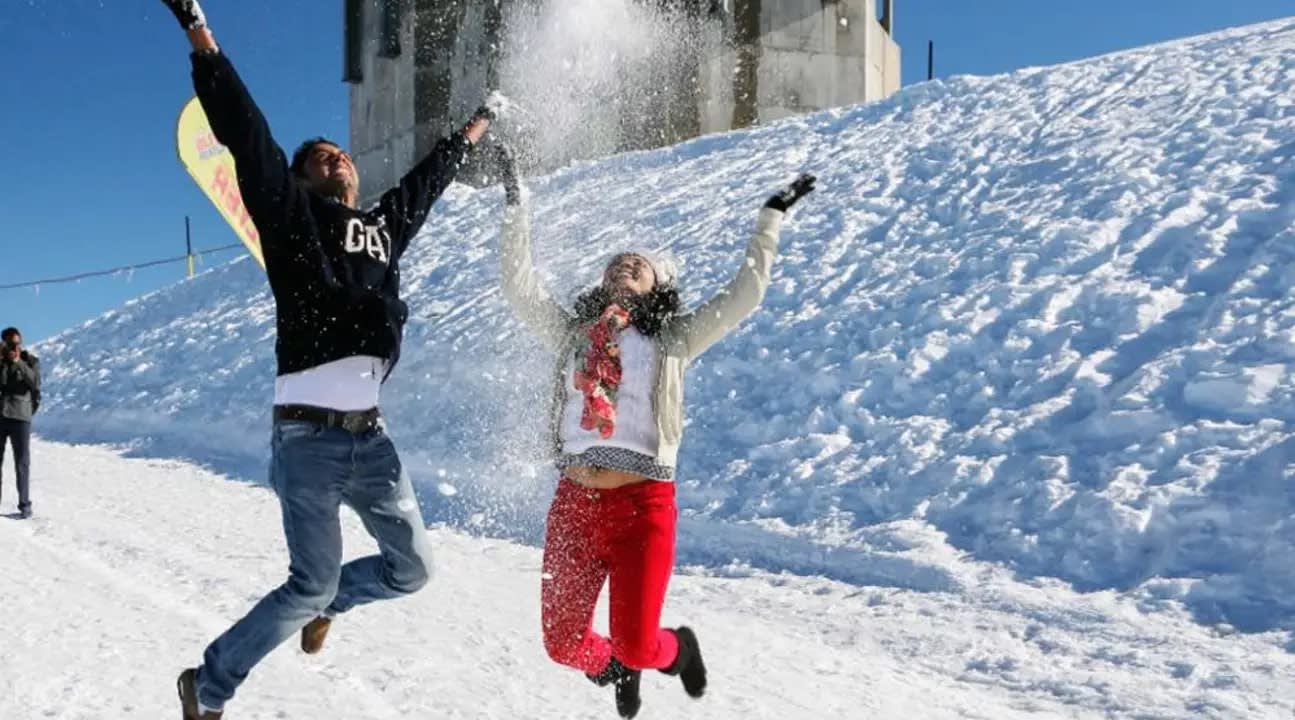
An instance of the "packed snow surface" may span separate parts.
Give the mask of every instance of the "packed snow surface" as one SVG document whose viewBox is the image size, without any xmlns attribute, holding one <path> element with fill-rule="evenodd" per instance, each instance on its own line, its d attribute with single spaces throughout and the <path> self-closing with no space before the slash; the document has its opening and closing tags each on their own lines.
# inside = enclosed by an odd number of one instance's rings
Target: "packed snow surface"
<svg viewBox="0 0 1295 720">
<path fill-rule="evenodd" d="M 1145 612 L 1134 599 L 1111 592 L 1079 594 L 1056 581 L 1019 583 L 1004 569 L 956 557 L 923 524 L 904 520 L 897 528 L 966 590 L 947 592 L 860 586 L 814 577 L 685 567 L 672 583 L 663 622 L 697 627 L 709 665 L 710 689 L 699 702 L 686 697 L 676 677 L 645 673 L 641 720 L 862 720 L 904 718 L 939 720 L 1289 718 L 1295 710 L 1295 657 L 1263 635 L 1225 635 L 1174 612 Z M 36 517 L 26 522 L 0 517 L 4 567 L 0 598 L 6 621 L 0 649 L 0 718 L 7 720 L 150 720 L 179 717 L 173 683 L 181 668 L 199 662 L 204 645 L 286 576 L 287 560 L 274 493 L 176 460 L 125 458 L 112 449 L 37 441 Z M 436 567 L 428 588 L 409 598 L 362 607 L 336 621 L 323 654 L 306 657 L 290 641 L 270 655 L 249 677 L 225 715 L 240 720 L 395 720 L 407 718 L 566 720 L 615 719 L 612 692 L 592 686 L 579 672 L 554 665 L 544 656 L 539 617 L 540 550 L 436 527 L 431 533 Z M 350 558 L 374 550 L 356 516 L 343 512 L 344 542 Z"/>
<path fill-rule="evenodd" d="M 634 246 L 669 250 L 683 262 L 686 301 L 695 305 L 734 273 L 762 200 L 801 170 L 817 172 L 821 188 L 792 212 L 764 307 L 692 368 L 687 387 L 689 424 L 679 470 L 682 562 L 717 569 L 815 575 L 885 597 L 890 588 L 932 593 L 965 592 L 968 580 L 932 555 L 952 552 L 1008 569 L 1021 579 L 1136 597 L 1144 612 L 1188 610 L 1205 626 L 1259 631 L 1295 629 L 1295 299 L 1295 20 L 1284 20 L 1059 66 L 988 78 L 958 77 L 911 87 L 891 99 L 575 167 L 531 181 L 537 264 L 556 294 L 567 300 L 593 283 L 611 251 Z M 550 358 L 509 313 L 497 288 L 502 193 L 455 188 L 444 198 L 404 262 L 404 292 L 413 309 L 402 360 L 384 394 L 385 408 L 430 520 L 478 534 L 536 542 L 555 473 L 541 460 Z M 125 444 L 140 456 L 184 458 L 238 478 L 260 478 L 266 457 L 273 374 L 273 311 L 261 271 L 245 259 L 146 297 L 42 344 L 48 389 L 39 431 L 52 440 Z M 226 523 L 218 514 L 189 518 L 185 538 Z M 238 598 L 212 597 L 230 610 L 255 587 L 240 580 Z M 873 661 L 856 658 L 858 667 L 838 668 L 868 678 Z M 191 642 L 219 623 L 194 619 Z M 997 658 L 969 673 L 1005 673 Z M 174 571 L 207 571 L 187 555 Z M 1009 660 L 1014 672 L 1033 673 L 1032 663 Z"/>
</svg>

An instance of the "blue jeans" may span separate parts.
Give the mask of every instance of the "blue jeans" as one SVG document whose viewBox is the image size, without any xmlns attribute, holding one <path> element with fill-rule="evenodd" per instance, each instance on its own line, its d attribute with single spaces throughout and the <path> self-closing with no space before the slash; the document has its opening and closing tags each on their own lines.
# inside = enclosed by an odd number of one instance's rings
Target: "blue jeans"
<svg viewBox="0 0 1295 720">
<path fill-rule="evenodd" d="M 412 487 L 389 437 L 381 429 L 358 435 L 301 421 L 277 421 L 273 430 L 270 482 L 279 499 L 290 560 L 289 579 L 256 604 L 250 612 L 207 647 L 197 678 L 198 699 L 209 708 L 222 708 L 257 663 L 316 616 L 341 614 L 359 605 L 414 593 L 426 584 L 430 570 L 430 553 L 424 525 Z M 351 506 L 379 546 L 380 553 L 341 565 L 342 547 L 339 513 L 341 502 Z"/>
</svg>

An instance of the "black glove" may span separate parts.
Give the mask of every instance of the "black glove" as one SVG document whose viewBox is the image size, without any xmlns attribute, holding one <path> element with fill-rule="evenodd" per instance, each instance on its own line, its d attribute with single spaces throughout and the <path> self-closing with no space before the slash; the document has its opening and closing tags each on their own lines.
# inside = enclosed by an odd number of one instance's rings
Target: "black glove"
<svg viewBox="0 0 1295 720">
<path fill-rule="evenodd" d="M 506 202 L 510 205 L 516 205 L 521 203 L 521 193 L 520 184 L 515 157 L 509 147 L 502 143 L 496 143 L 495 148 L 494 159 L 505 189 Z"/>
<path fill-rule="evenodd" d="M 766 202 L 765 207 L 785 212 L 804 196 L 815 189 L 816 177 L 810 174 L 802 174 L 786 188 L 773 196 Z"/>
<path fill-rule="evenodd" d="M 206 26 L 206 20 L 202 9 L 197 0 L 162 0 L 163 4 L 172 12 L 183 29 L 189 31 Z"/>
<path fill-rule="evenodd" d="M 481 106 L 476 111 L 472 117 L 473 121 L 480 119 L 484 119 L 491 122 L 495 121 L 503 114 L 505 114 L 510 106 L 510 101 L 498 91 L 494 91 L 487 98 Z"/>
</svg>

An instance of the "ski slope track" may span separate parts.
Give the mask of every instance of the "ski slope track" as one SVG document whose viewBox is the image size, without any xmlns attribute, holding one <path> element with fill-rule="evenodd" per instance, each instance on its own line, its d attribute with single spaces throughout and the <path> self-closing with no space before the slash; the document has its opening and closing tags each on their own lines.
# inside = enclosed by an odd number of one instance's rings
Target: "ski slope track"
<svg viewBox="0 0 1295 720">
<path fill-rule="evenodd" d="M 679 469 L 682 562 L 728 576 L 783 572 L 851 585 L 940 595 L 973 592 L 944 554 L 1005 569 L 1021 580 L 1134 599 L 1145 614 L 1188 612 L 1201 626 L 1279 638 L 1295 625 L 1295 299 L 1295 18 L 1051 67 L 986 78 L 960 77 L 913 86 L 891 99 L 575 167 L 531 181 L 537 266 L 565 300 L 592 284 L 610 252 L 635 245 L 668 250 L 683 262 L 686 302 L 696 304 L 732 276 L 763 198 L 803 169 L 818 173 L 821 187 L 791 214 L 765 305 L 692 368 L 687 387 L 689 426 Z M 404 291 L 412 309 L 402 362 L 384 391 L 384 406 L 431 521 L 474 534 L 536 543 L 555 473 L 540 459 L 550 358 L 508 312 L 497 288 L 502 192 L 454 187 L 439 204 L 404 263 Z M 40 344 L 49 388 L 39 430 L 48 440 L 118 444 L 143 457 L 186 459 L 231 476 L 257 481 L 265 474 L 275 332 L 267 285 L 254 263 L 243 259 L 144 298 Z"/>
</svg>

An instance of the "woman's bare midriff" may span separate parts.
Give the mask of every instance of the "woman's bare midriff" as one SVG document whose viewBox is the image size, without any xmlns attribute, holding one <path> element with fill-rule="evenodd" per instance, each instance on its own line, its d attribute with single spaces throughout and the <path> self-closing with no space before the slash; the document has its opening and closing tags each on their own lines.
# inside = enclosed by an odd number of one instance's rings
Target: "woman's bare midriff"
<svg viewBox="0 0 1295 720">
<path fill-rule="evenodd" d="M 608 490 L 645 482 L 651 482 L 651 479 L 637 474 L 619 470 L 578 465 L 573 465 L 565 468 L 564 476 L 582 486 L 593 489 Z"/>
</svg>

